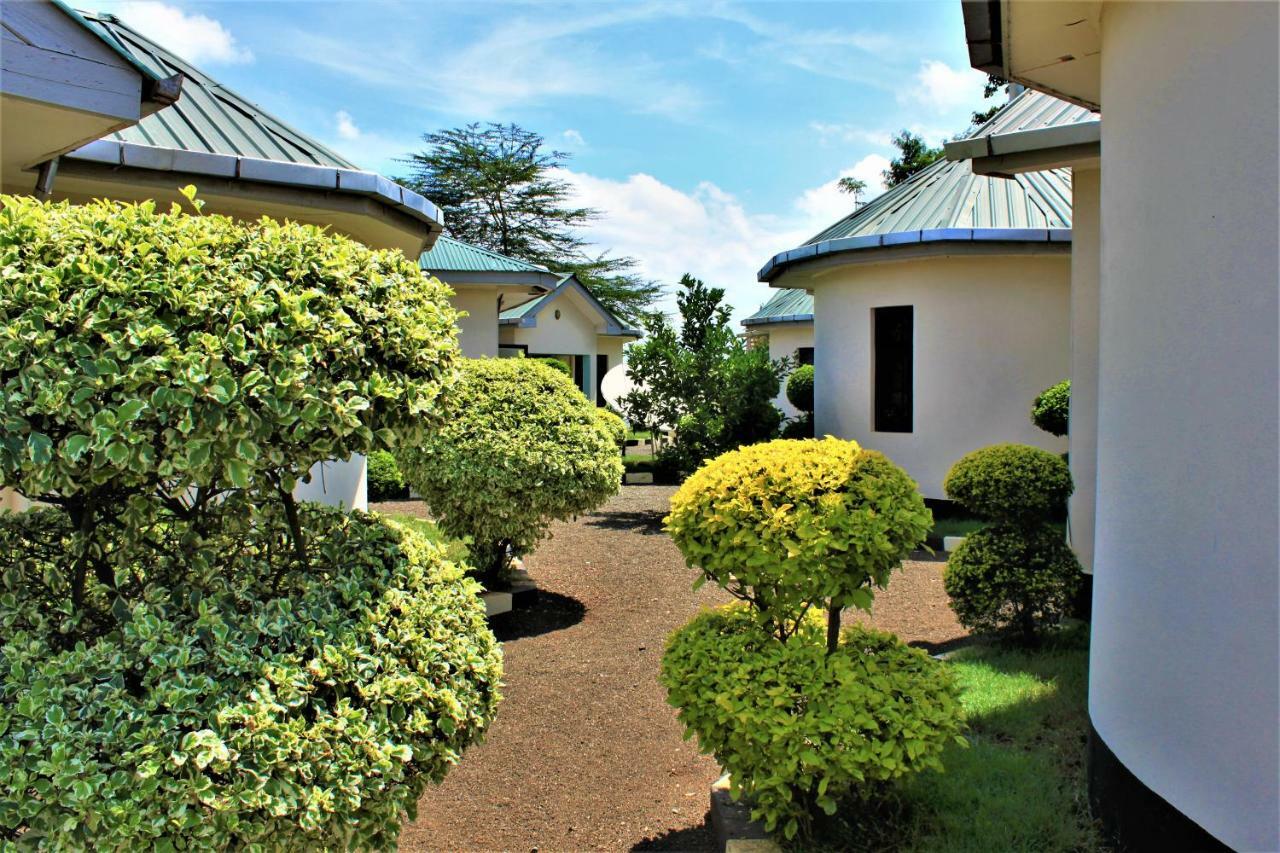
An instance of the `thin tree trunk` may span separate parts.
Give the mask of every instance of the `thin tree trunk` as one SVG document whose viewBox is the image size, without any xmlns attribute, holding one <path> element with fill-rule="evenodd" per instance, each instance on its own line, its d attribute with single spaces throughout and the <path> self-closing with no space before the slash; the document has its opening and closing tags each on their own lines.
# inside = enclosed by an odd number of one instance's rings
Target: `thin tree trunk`
<svg viewBox="0 0 1280 853">
<path fill-rule="evenodd" d="M 304 568 L 309 567 L 305 540 L 296 503 L 292 494 L 283 488 L 279 488 L 292 538 L 296 558 Z"/>
</svg>

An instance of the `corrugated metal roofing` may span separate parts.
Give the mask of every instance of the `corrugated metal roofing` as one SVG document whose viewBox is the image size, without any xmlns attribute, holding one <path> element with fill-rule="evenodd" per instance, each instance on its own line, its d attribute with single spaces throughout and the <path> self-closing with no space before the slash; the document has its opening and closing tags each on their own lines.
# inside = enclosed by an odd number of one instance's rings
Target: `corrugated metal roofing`
<svg viewBox="0 0 1280 853">
<path fill-rule="evenodd" d="M 941 159 L 811 238 L 804 245 L 848 237 L 877 235 L 940 228 L 1036 228 L 1055 229 L 1071 227 L 1071 170 L 1063 169 L 1019 175 L 1013 180 L 973 174 L 970 163 Z M 1007 106 L 969 137 L 1091 120 L 1094 116 L 1088 110 L 1028 89 L 1015 97 Z"/>
<path fill-rule="evenodd" d="M 162 78 L 181 72 L 185 78 L 179 101 L 106 138 L 118 141 L 191 151 L 351 169 L 360 168 L 317 141 L 292 128 L 141 34 L 113 15 L 81 11 L 81 15 L 101 37 Z"/>
<path fill-rule="evenodd" d="M 772 296 L 757 312 L 742 321 L 743 325 L 762 325 L 779 322 L 796 322 L 813 318 L 813 296 L 803 289 L 778 289 Z"/>
<path fill-rule="evenodd" d="M 510 257 L 442 235 L 430 250 L 421 253 L 419 266 L 428 271 L 479 272 L 525 272 L 548 273 L 546 268 Z"/>
</svg>

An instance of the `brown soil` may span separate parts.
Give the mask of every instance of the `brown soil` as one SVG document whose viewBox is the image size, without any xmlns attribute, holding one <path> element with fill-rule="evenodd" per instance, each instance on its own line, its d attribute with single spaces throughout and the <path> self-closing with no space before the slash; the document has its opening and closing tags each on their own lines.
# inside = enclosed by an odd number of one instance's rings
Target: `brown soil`
<svg viewBox="0 0 1280 853">
<path fill-rule="evenodd" d="M 525 563 L 541 589 L 536 604 L 493 621 L 505 651 L 505 697 L 485 742 L 469 750 L 440 786 L 430 789 L 420 801 L 418 819 L 404 828 L 400 843 L 404 850 L 712 850 L 714 841 L 705 826 L 709 786 L 720 773 L 713 759 L 698 753 L 695 740 L 687 742 L 656 678 L 665 637 L 704 607 L 728 601 L 728 595 L 710 585 L 692 592 L 693 574 L 660 526 L 674 487 L 629 486 L 596 513 L 554 527 L 553 535 Z M 938 562 L 908 562 L 879 596 L 870 623 L 934 651 L 964 636 L 947 605 Z M 374 506 L 389 512 L 421 512 L 420 502 Z"/>
</svg>

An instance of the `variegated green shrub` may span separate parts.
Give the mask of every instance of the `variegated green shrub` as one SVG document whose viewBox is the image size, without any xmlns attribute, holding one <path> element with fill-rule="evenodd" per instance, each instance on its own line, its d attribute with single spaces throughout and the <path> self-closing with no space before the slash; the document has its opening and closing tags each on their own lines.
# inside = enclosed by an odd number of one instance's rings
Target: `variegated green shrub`
<svg viewBox="0 0 1280 853">
<path fill-rule="evenodd" d="M 281 510 L 270 503 L 251 520 L 238 506 L 221 531 L 189 554 L 173 528 L 153 530 L 150 546 L 125 546 L 114 555 L 120 575 L 138 577 L 141 593 L 127 602 L 98 590 L 86 603 L 100 629 L 67 643 L 59 630 L 69 598 L 66 542 L 75 534 L 65 514 L 51 508 L 0 519 L 0 673 L 0 841 L 57 850 L 228 849 L 386 849 L 394 847 L 400 826 L 427 784 L 441 779 L 466 746 L 481 737 L 499 700 L 501 657 L 477 596 L 478 587 L 438 544 L 373 516 L 306 504 L 300 510 L 311 541 L 311 565 L 305 570 L 289 558 L 289 538 Z M 206 562 L 212 569 L 175 593 L 155 580 L 190 575 L 188 561 Z"/>
<path fill-rule="evenodd" d="M 670 638 L 662 662 L 661 679 L 688 735 L 696 734 L 701 749 L 713 755 L 730 776 L 733 793 L 751 803 L 753 816 L 788 839 L 805 834 L 815 811 L 834 814 L 843 797 L 871 794 L 883 783 L 926 768 L 939 768 L 942 747 L 959 738 L 961 716 L 957 690 L 947 669 L 921 651 L 909 648 L 894 636 L 855 626 L 845 629 L 838 651 L 828 655 L 821 620 L 807 617 L 785 643 L 759 629 L 758 621 L 742 606 L 702 613 Z"/>
<path fill-rule="evenodd" d="M 781 440 L 745 447 L 713 459 L 690 477 L 673 497 L 665 526 L 690 566 L 750 605 L 783 640 L 807 609 L 858 607 L 869 611 L 875 587 L 882 587 L 909 551 L 923 541 L 931 525 L 931 515 L 910 477 L 880 453 L 862 449 L 857 443 L 829 437 L 821 440 Z"/>
<path fill-rule="evenodd" d="M 263 486 L 287 489 L 316 462 L 393 446 L 398 433 L 411 442 L 431 423 L 437 398 L 450 379 L 457 346 L 449 290 L 396 251 L 374 251 L 350 239 L 307 225 L 262 220 L 247 224 L 224 217 L 157 210 L 153 203 L 48 203 L 5 195 L 0 200 L 0 471 L 4 483 L 32 498 L 110 502 L 126 491 L 178 495 L 192 485 L 215 489 Z"/>
<path fill-rule="evenodd" d="M 544 537 L 551 522 L 594 508 L 618 491 L 623 469 L 612 428 L 602 424 L 597 407 L 585 398 L 568 377 L 534 359 L 464 359 L 460 364 L 461 379 L 449 395 L 443 425 L 425 435 L 418 445 L 405 444 L 397 453 L 403 473 L 447 535 L 469 540 L 473 563 L 490 579 L 505 569 L 508 549 L 521 555 Z"/>
</svg>

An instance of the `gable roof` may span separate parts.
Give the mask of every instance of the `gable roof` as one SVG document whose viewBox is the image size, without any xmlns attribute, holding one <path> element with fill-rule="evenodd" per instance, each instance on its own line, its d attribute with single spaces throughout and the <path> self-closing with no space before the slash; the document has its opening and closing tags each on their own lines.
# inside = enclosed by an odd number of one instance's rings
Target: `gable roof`
<svg viewBox="0 0 1280 853">
<path fill-rule="evenodd" d="M 825 256 L 916 243 L 945 242 L 952 243 L 1008 242 L 1052 244 L 1069 242 L 1071 222 L 1071 172 L 1067 169 L 1021 174 L 1011 180 L 975 174 L 969 161 L 954 161 L 942 158 L 807 240 L 801 247 L 777 255 L 757 274 L 761 281 L 773 281 L 790 267 Z M 1033 129 L 1091 121 L 1096 117 L 1086 109 L 1027 89 L 1016 96 L 989 121 L 965 136 L 969 138 L 1018 129 Z"/>
<path fill-rule="evenodd" d="M 312 138 L 289 126 L 239 94 L 229 89 L 111 14 L 81 12 L 84 22 L 102 39 L 135 64 L 162 78 L 182 73 L 184 81 L 181 99 L 171 106 L 143 119 L 137 124 L 105 137 L 117 141 L 210 154 L 222 154 L 286 162 L 354 169 L 360 168 Z"/>
<path fill-rule="evenodd" d="M 572 291 L 580 295 L 604 322 L 605 328 L 604 335 L 638 338 L 643 335 L 639 330 L 628 327 L 610 311 L 572 273 L 562 277 L 554 290 L 501 312 L 499 316 L 499 324 L 525 328 L 536 327 L 537 317 L 541 311 L 565 293 Z"/>
<path fill-rule="evenodd" d="M 470 284 L 533 286 L 545 291 L 555 288 L 562 279 L 561 275 L 550 271 L 544 267 L 514 258 L 442 235 L 430 249 L 421 253 L 419 263 L 421 268 L 454 286 Z"/>
<path fill-rule="evenodd" d="M 775 291 L 771 297 L 757 312 L 741 321 L 743 326 L 759 326 L 772 324 L 812 322 L 814 318 L 814 304 L 812 295 L 803 289 L 793 289 L 783 288 Z"/>
</svg>

